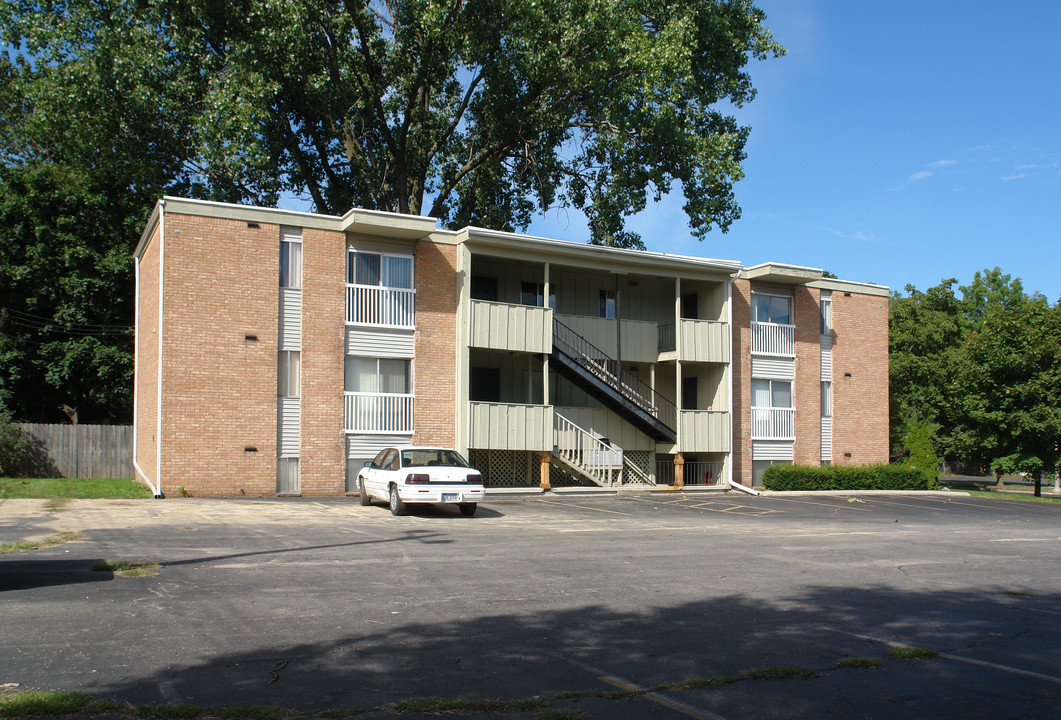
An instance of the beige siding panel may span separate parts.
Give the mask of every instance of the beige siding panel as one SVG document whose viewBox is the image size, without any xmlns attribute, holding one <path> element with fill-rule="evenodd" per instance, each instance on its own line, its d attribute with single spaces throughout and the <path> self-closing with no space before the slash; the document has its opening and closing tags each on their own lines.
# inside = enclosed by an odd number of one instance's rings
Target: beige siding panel
<svg viewBox="0 0 1061 720">
<path fill-rule="evenodd" d="M 658 324 L 654 322 L 623 320 L 621 329 L 622 337 L 622 359 L 624 363 L 655 363 L 659 357 L 658 346 Z M 616 323 L 614 319 L 609 319 L 577 315 L 557 315 L 557 319 L 594 346 L 603 351 L 612 358 L 616 357 Z"/>
<path fill-rule="evenodd" d="M 471 304 L 471 333 L 470 346 L 474 347 L 534 353 L 550 353 L 552 349 L 552 310 L 547 308 L 474 300 Z"/>
<path fill-rule="evenodd" d="M 821 346 L 821 380 L 831 380 L 833 372 L 832 351 L 831 339 L 827 337 L 822 337 Z"/>
<path fill-rule="evenodd" d="M 683 319 L 680 324 L 681 332 L 681 360 L 692 362 L 730 362 L 730 352 L 731 332 L 728 323 L 703 320 Z"/>
<path fill-rule="evenodd" d="M 470 406 L 470 421 L 469 447 L 482 449 L 505 450 L 545 451 L 552 449 L 552 410 L 551 406 L 474 402 Z"/>
<path fill-rule="evenodd" d="M 607 438 L 614 445 L 626 451 L 655 449 L 655 441 L 608 409 L 604 408 L 572 407 L 557 407 L 557 411 L 573 423 L 599 437 Z"/>
<path fill-rule="evenodd" d="M 793 460 L 794 457 L 792 441 L 753 441 L 752 454 L 752 460 Z"/>
<path fill-rule="evenodd" d="M 788 358 L 772 358 L 753 356 L 751 359 L 751 374 L 753 378 L 784 380 L 794 380 L 795 376 L 795 371 L 793 359 Z"/>
<path fill-rule="evenodd" d="M 832 461 L 832 417 L 823 417 L 821 420 L 821 461 Z"/>
<path fill-rule="evenodd" d="M 679 450 L 685 452 L 728 452 L 730 448 L 730 413 L 721 411 L 691 410 L 680 411 Z"/>
<path fill-rule="evenodd" d="M 383 448 L 410 444 L 410 435 L 346 435 L 346 459 L 353 459 L 367 457 L 375 457 Z"/>
<path fill-rule="evenodd" d="M 390 358 L 414 358 L 415 352 L 414 331 L 403 329 L 389 329 L 383 328 L 371 329 L 355 327 L 347 327 L 346 354 L 367 357 Z"/>
<path fill-rule="evenodd" d="M 278 457 L 298 457 L 300 449 L 300 397 L 279 397 L 278 402 Z"/>
<path fill-rule="evenodd" d="M 279 351 L 296 351 L 301 349 L 302 327 L 302 289 L 280 288 L 280 308 Z"/>
</svg>

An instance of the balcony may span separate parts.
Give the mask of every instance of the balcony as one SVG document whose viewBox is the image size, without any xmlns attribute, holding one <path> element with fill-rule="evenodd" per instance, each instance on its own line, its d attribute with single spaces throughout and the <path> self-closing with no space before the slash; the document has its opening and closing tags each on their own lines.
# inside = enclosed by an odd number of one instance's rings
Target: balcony
<svg viewBox="0 0 1061 720">
<path fill-rule="evenodd" d="M 345 392 L 345 431 L 351 433 L 374 434 L 411 434 L 413 430 L 413 406 L 414 394 L 369 393 L 365 392 Z"/>
<path fill-rule="evenodd" d="M 690 362 L 715 362 L 724 363 L 730 361 L 730 348 L 731 336 L 728 323 L 715 321 L 688 319 L 682 319 L 679 326 L 681 337 L 681 351 L 680 360 Z"/>
<path fill-rule="evenodd" d="M 752 440 L 795 440 L 794 425 L 795 408 L 756 408 L 752 407 Z"/>
<path fill-rule="evenodd" d="M 680 415 L 680 430 L 678 438 L 678 449 L 683 452 L 728 452 L 730 448 L 730 413 L 725 411 L 699 410 L 681 410 Z"/>
<path fill-rule="evenodd" d="M 414 328 L 415 290 L 378 286 L 347 284 L 347 309 L 346 320 L 347 324 L 369 325 L 373 326 L 399 328 Z"/>
<path fill-rule="evenodd" d="M 471 300 L 471 313 L 470 346 L 474 347 L 521 352 L 546 353 L 552 352 L 552 310 L 548 308 L 478 300 Z"/>
<path fill-rule="evenodd" d="M 795 325 L 789 324 L 765 323 L 752 321 L 751 326 L 751 354 L 768 355 L 786 357 L 795 357 L 794 347 Z"/>
<path fill-rule="evenodd" d="M 553 406 L 486 402 L 470 402 L 468 447 L 501 450 L 546 451 L 553 448 Z"/>
</svg>

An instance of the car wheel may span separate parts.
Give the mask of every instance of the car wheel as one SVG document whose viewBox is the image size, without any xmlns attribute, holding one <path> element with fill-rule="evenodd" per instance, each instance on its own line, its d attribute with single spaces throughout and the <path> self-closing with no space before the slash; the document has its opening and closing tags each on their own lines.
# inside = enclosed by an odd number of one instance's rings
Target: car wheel
<svg viewBox="0 0 1061 720">
<path fill-rule="evenodd" d="M 477 509 L 477 503 L 462 503 L 458 505 L 460 512 L 462 516 L 470 516 L 474 515 Z"/>
<path fill-rule="evenodd" d="M 407 511 L 407 507 L 403 500 L 399 496 L 396 486 L 393 485 L 390 487 L 389 502 L 390 509 L 393 515 L 398 516 L 405 515 Z"/>
<path fill-rule="evenodd" d="M 358 478 L 359 501 L 361 506 L 367 506 L 371 504 L 371 499 L 368 495 L 365 488 L 364 479 L 362 478 Z"/>
</svg>

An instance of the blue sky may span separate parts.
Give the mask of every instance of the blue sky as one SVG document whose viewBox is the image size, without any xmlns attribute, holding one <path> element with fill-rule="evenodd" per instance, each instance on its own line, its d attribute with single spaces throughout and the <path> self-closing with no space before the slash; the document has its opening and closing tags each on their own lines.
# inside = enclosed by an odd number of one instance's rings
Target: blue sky
<svg viewBox="0 0 1061 720">
<path fill-rule="evenodd" d="M 749 265 L 770 260 L 826 268 L 841 278 L 883 284 L 900 291 L 909 283 L 923 290 L 950 276 L 967 285 L 977 270 L 998 266 L 1055 302 L 1061 297 L 1061 2 L 912 0 L 853 2 L 849 0 L 759 0 L 770 28 L 789 54 L 750 66 L 758 97 L 737 116 L 752 128 L 744 179 L 734 188 L 744 216 L 725 234 L 713 232 L 701 243 L 688 233 L 680 191 L 631 220 L 629 227 L 641 233 L 649 250 L 739 260 Z M 586 241 L 585 219 L 575 212 L 552 211 L 528 230 L 536 235 Z"/>
</svg>

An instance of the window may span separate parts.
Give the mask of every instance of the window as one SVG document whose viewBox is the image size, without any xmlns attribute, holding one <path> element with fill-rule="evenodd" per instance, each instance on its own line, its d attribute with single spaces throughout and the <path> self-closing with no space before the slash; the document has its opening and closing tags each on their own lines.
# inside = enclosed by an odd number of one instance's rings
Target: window
<svg viewBox="0 0 1061 720">
<path fill-rule="evenodd" d="M 697 292 L 691 294 L 683 295 L 681 299 L 681 317 L 685 319 L 698 319 L 699 315 L 699 300 Z"/>
<path fill-rule="evenodd" d="M 822 292 L 820 306 L 820 334 L 823 336 L 830 336 L 832 330 L 831 293 Z"/>
<path fill-rule="evenodd" d="M 791 298 L 787 297 L 758 294 L 752 294 L 752 320 L 756 322 L 782 324 L 791 324 Z"/>
<path fill-rule="evenodd" d="M 484 276 L 478 276 L 472 275 L 470 285 L 470 293 L 472 299 L 495 302 L 498 300 L 498 292 L 497 279 L 492 277 Z"/>
<path fill-rule="evenodd" d="M 543 296 L 544 288 L 542 283 L 524 281 L 521 284 L 521 295 L 520 304 L 528 306 L 543 307 Z"/>
<path fill-rule="evenodd" d="M 698 380 L 696 376 L 682 377 L 682 395 L 681 402 L 683 410 L 695 410 L 698 406 L 697 398 Z"/>
<path fill-rule="evenodd" d="M 291 235 L 282 235 L 280 243 L 280 262 L 279 287 L 296 289 L 301 287 L 302 253 L 302 245 L 300 240 L 293 240 Z"/>
<path fill-rule="evenodd" d="M 821 417 L 832 417 L 832 381 L 821 381 Z"/>
<path fill-rule="evenodd" d="M 599 301 L 599 317 L 603 318 L 614 319 L 616 316 L 616 299 L 614 290 L 600 290 Z"/>
<path fill-rule="evenodd" d="M 763 408 L 792 408 L 792 381 L 753 379 L 751 384 L 752 394 L 752 407 Z"/>
<path fill-rule="evenodd" d="M 279 351 L 278 356 L 278 397 L 300 397 L 300 351 Z"/>
<path fill-rule="evenodd" d="M 352 250 L 348 255 L 347 284 L 371 286 L 381 286 L 390 288 L 409 289 L 413 288 L 413 258 L 409 256 L 393 255 Z"/>
<path fill-rule="evenodd" d="M 410 394 L 410 361 L 403 359 L 382 359 L 347 356 L 345 360 L 345 391 L 350 392 L 396 394 Z"/>
</svg>

